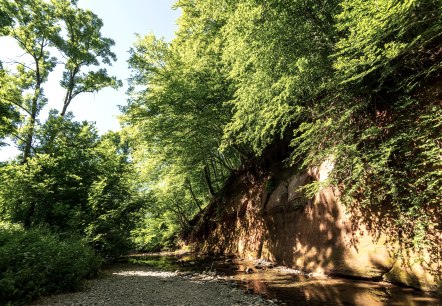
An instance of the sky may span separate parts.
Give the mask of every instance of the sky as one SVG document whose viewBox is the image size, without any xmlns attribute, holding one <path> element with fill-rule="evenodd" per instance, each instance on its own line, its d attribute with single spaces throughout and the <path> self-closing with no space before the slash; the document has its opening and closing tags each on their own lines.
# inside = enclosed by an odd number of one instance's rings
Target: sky
<svg viewBox="0 0 442 306">
<path fill-rule="evenodd" d="M 118 106 L 126 104 L 127 79 L 130 75 L 127 62 L 129 56 L 128 51 L 135 40 L 135 34 L 143 35 L 152 33 L 169 41 L 173 39 L 177 27 L 176 22 L 180 14 L 179 10 L 171 9 L 175 0 L 79 0 L 78 4 L 80 8 L 91 10 L 103 20 L 102 36 L 112 38 L 116 44 L 112 50 L 117 56 L 117 62 L 110 67 L 106 67 L 110 75 L 114 75 L 123 82 L 124 86 L 118 90 L 107 88 L 95 94 L 86 93 L 78 96 L 74 99 L 68 110 L 73 112 L 76 120 L 81 121 L 85 120 L 95 122 L 100 133 L 104 133 L 110 130 L 119 130 L 119 125 L 117 117 L 120 113 Z M 45 87 L 45 93 L 49 102 L 41 116 L 43 121 L 50 108 L 61 109 L 64 92 L 58 85 L 61 76 L 62 66 L 52 73 Z M 0 59 L 15 57 L 20 51 L 12 40 L 0 39 Z M 19 152 L 11 145 L 6 147 L 0 147 L 0 161 L 7 160 Z"/>
</svg>

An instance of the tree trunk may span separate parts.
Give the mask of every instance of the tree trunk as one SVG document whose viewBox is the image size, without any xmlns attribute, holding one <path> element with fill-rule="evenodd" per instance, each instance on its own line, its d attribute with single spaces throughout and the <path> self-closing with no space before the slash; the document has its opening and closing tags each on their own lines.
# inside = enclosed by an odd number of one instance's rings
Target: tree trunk
<svg viewBox="0 0 442 306">
<path fill-rule="evenodd" d="M 79 66 L 75 66 L 75 67 L 70 73 L 69 82 L 68 89 L 67 87 L 65 98 L 63 102 L 63 106 L 62 110 L 60 114 L 61 117 L 64 117 L 67 111 L 67 109 L 71 102 L 73 98 L 73 94 L 75 85 L 75 78 L 78 73 L 80 69 L 80 67 Z"/>
<path fill-rule="evenodd" d="M 202 208 L 200 203 L 193 191 L 192 184 L 191 186 L 191 182 L 188 178 L 187 181 L 189 188 L 190 193 L 200 212 L 202 212 Z"/>
<path fill-rule="evenodd" d="M 27 161 L 30 156 L 31 151 L 32 147 L 32 143 L 35 131 L 36 117 L 37 117 L 38 109 L 38 99 L 40 95 L 41 89 L 41 82 L 39 79 L 40 77 L 38 67 L 37 65 L 37 76 L 38 80 L 36 86 L 31 108 L 30 115 L 30 123 L 29 129 L 25 138 L 26 139 L 25 144 L 24 152 L 22 162 L 23 164 L 27 163 Z"/>
<path fill-rule="evenodd" d="M 204 178 L 207 185 L 210 196 L 213 197 L 215 196 L 215 192 L 211 181 L 209 169 L 207 165 L 207 163 L 204 167 Z"/>
<path fill-rule="evenodd" d="M 35 119 L 34 121 L 31 117 L 30 127 L 28 132 L 27 133 L 26 138 L 22 163 L 23 164 L 27 163 L 27 161 L 30 156 L 32 146 L 33 136 L 35 128 Z"/>
</svg>

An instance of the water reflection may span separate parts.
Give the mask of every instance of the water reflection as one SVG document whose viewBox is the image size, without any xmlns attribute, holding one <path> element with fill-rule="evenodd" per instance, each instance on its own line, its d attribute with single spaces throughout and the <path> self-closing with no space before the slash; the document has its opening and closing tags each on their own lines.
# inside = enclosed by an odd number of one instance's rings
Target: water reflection
<svg viewBox="0 0 442 306">
<path fill-rule="evenodd" d="M 400 287 L 389 283 L 319 276 L 313 276 L 301 273 L 297 271 L 276 267 L 258 266 L 253 262 L 229 258 L 202 258 L 191 255 L 179 256 L 159 256 L 143 254 L 136 256 L 130 256 L 129 261 L 133 263 L 142 264 L 168 270 L 194 271 L 200 273 L 204 273 L 208 271 L 215 271 L 217 275 L 223 276 L 230 280 L 237 282 L 239 286 L 249 293 L 260 294 L 272 299 L 276 299 L 283 305 L 395 305 L 442 305 L 442 298 L 409 288 Z M 247 268 L 252 269 L 253 273 L 245 273 Z"/>
</svg>

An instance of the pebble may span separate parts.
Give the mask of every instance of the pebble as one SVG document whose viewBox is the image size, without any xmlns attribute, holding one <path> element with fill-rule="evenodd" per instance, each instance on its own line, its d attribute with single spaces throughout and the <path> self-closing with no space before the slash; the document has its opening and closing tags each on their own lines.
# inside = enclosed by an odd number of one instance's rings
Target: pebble
<svg viewBox="0 0 442 306">
<path fill-rule="evenodd" d="M 102 277 L 87 281 L 85 291 L 55 295 L 40 299 L 29 305 L 107 305 L 111 306 L 128 305 L 150 305 L 154 306 L 177 305 L 205 306 L 210 305 L 228 306 L 235 305 L 255 305 L 259 306 L 274 305 L 274 302 L 253 294 L 253 289 L 249 288 L 244 292 L 238 289 L 236 284 L 219 280 L 213 275 L 204 275 L 196 273 L 175 271 L 175 273 L 160 271 L 144 266 L 121 264 L 104 271 Z"/>
</svg>

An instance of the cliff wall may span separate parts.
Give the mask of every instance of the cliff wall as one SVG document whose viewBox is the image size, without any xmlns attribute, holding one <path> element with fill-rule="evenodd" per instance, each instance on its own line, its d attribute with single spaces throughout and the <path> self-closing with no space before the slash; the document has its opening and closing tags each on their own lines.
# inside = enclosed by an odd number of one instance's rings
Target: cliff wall
<svg viewBox="0 0 442 306">
<path fill-rule="evenodd" d="M 441 245 L 442 237 L 440 228 L 435 228 L 431 234 L 430 245 L 419 250 L 401 243 L 401 238 L 408 233 L 398 233 L 394 225 L 397 217 L 388 206 L 376 207 L 345 206 L 340 202 L 338 189 L 330 187 L 325 188 L 309 199 L 296 190 L 315 179 L 320 182 L 325 181 L 333 165 L 327 161 L 319 167 L 304 173 L 298 173 L 292 168 L 285 168 L 279 165 L 270 167 L 269 171 L 261 171 L 254 169 L 243 169 L 228 181 L 223 191 L 205 210 L 195 221 L 194 230 L 187 238 L 198 252 L 216 254 L 233 254 L 250 259 L 264 259 L 305 271 L 389 281 L 403 284 L 420 289 L 442 293 L 442 266 Z"/>
</svg>

